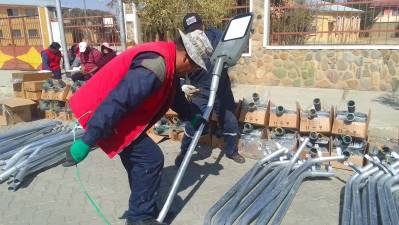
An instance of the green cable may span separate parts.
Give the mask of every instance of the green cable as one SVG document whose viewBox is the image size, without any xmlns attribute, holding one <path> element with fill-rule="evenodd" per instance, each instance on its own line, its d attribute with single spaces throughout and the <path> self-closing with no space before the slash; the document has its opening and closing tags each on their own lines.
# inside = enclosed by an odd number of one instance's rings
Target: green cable
<svg viewBox="0 0 399 225">
<path fill-rule="evenodd" d="M 101 218 L 107 225 L 111 225 L 110 223 L 102 212 L 96 204 L 88 193 L 82 180 L 81 179 L 80 174 L 80 170 L 76 164 L 76 178 L 80 185 L 81 189 L 93 207 L 96 211 L 97 213 Z"/>
</svg>

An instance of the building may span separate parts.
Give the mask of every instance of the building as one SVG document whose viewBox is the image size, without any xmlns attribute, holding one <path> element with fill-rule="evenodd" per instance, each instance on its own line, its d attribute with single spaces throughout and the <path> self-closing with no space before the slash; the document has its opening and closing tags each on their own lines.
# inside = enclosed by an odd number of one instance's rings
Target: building
<svg viewBox="0 0 399 225">
<path fill-rule="evenodd" d="M 53 7 L 55 2 L 50 0 L 14 0 L 11 6 L 10 1 L 0 0 L 0 69 L 8 69 L 35 70 L 40 69 L 41 61 L 40 53 L 52 40 L 51 30 L 49 20 L 50 22 L 51 7 Z"/>
<path fill-rule="evenodd" d="M 308 38 L 307 43 L 335 44 L 344 43 L 344 44 L 353 43 L 359 38 L 359 33 L 361 20 L 360 17 L 363 12 L 362 10 L 357 9 L 342 5 L 332 4 L 329 2 L 318 0 L 306 0 L 302 3 L 309 6 L 309 10 L 313 11 L 313 15 L 312 30 L 315 33 Z"/>
<path fill-rule="evenodd" d="M 378 9 L 379 12 L 375 19 L 373 24 L 371 28 L 370 36 L 374 39 L 381 40 L 385 42 L 389 41 L 393 43 L 397 43 L 397 39 L 399 36 L 399 0 L 375 0 L 371 5 L 372 8 Z M 384 30 L 386 32 L 380 32 Z"/>
</svg>

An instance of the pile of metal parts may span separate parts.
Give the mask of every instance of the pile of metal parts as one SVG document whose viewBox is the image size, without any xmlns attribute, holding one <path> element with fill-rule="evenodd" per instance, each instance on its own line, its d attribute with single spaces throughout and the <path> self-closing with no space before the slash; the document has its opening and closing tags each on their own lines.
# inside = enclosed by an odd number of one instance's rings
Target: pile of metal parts
<svg viewBox="0 0 399 225">
<path fill-rule="evenodd" d="M 338 156 L 324 157 L 319 157 L 315 153 L 315 157 L 307 160 L 299 160 L 299 156 L 309 141 L 306 137 L 297 150 L 294 155 L 290 154 L 287 148 L 279 146 L 278 150 L 260 160 L 226 193 L 222 197 L 218 202 L 209 209 L 205 217 L 204 225 L 230 225 L 234 224 L 243 225 L 252 224 L 261 225 L 270 224 L 277 225 L 281 223 L 297 192 L 301 184 L 306 178 L 328 177 L 335 176 L 331 171 L 331 167 L 326 166 L 326 170 L 316 169 L 321 167 L 315 166 L 324 162 L 335 161 L 344 161 L 349 157 L 348 153 L 340 154 Z"/>
<path fill-rule="evenodd" d="M 313 119 L 318 117 L 322 117 L 329 118 L 331 113 L 324 109 L 322 109 L 321 101 L 319 98 L 315 98 L 313 101 L 313 106 L 311 107 L 303 113 L 303 116 L 310 118 L 308 119 Z"/>
<path fill-rule="evenodd" d="M 366 156 L 370 163 L 362 168 L 358 168 L 351 165 L 356 173 L 348 181 L 345 187 L 345 193 L 343 203 L 342 212 L 341 225 L 395 225 L 399 223 L 399 165 L 398 154 L 392 154 L 395 152 L 385 152 L 385 158 L 390 160 L 381 161 L 376 157 L 366 155 Z"/>
<path fill-rule="evenodd" d="M 366 123 L 368 118 L 367 114 L 355 111 L 356 107 L 355 102 L 352 100 L 351 100 L 347 102 L 347 111 L 338 111 L 336 117 L 337 120 L 341 120 L 345 122 L 346 124 L 350 124 L 353 122 L 355 122 Z"/>
<path fill-rule="evenodd" d="M 267 108 L 267 102 L 265 101 L 261 101 L 260 98 L 259 94 L 255 92 L 255 93 L 252 94 L 252 101 L 249 101 L 245 99 L 243 101 L 243 107 L 247 109 L 248 112 L 252 112 L 257 110 L 258 109 L 266 110 Z"/>
<path fill-rule="evenodd" d="M 27 125 L 22 128 L 17 128 L 11 129 L 4 133 L 0 134 L 0 183 L 9 180 L 9 189 L 14 191 L 18 189 L 25 178 L 29 175 L 50 167 L 59 163 L 65 159 L 65 150 L 71 145 L 74 140 L 74 135 L 77 139 L 83 137 L 83 130 L 79 129 L 73 130 L 72 126 L 64 125 L 60 122 L 52 121 L 37 125 L 33 124 Z"/>
<path fill-rule="evenodd" d="M 351 155 L 361 155 L 361 156 L 365 154 L 367 149 L 368 143 L 365 139 L 357 138 L 352 137 L 347 135 L 342 135 L 338 136 L 335 136 L 333 140 L 333 146 L 338 146 L 342 149 L 344 149 L 350 152 Z"/>
<path fill-rule="evenodd" d="M 309 140 L 310 140 L 308 144 L 307 145 L 307 149 L 308 153 L 312 154 L 316 152 L 316 153 L 329 154 L 330 144 L 330 138 L 321 134 L 321 133 L 314 132 L 310 132 L 308 136 Z"/>
<path fill-rule="evenodd" d="M 50 100 L 45 100 L 41 99 L 40 101 L 39 99 L 39 104 L 38 106 L 41 111 L 50 110 L 53 112 L 59 113 L 60 112 L 71 112 L 69 105 L 62 101 Z"/>
<path fill-rule="evenodd" d="M 155 134 L 162 136 L 168 136 L 169 134 L 170 126 L 169 121 L 164 115 L 159 121 L 154 124 L 153 130 Z"/>
<path fill-rule="evenodd" d="M 52 79 L 50 78 L 48 79 L 47 79 L 43 85 L 43 90 L 47 91 L 52 90 L 56 92 L 63 90 L 67 85 L 63 80 Z"/>
<path fill-rule="evenodd" d="M 297 142 L 297 132 L 295 131 L 296 130 L 277 127 L 278 128 L 273 128 L 270 133 L 270 140 L 271 140 L 290 150 L 291 150 L 296 146 Z"/>
</svg>

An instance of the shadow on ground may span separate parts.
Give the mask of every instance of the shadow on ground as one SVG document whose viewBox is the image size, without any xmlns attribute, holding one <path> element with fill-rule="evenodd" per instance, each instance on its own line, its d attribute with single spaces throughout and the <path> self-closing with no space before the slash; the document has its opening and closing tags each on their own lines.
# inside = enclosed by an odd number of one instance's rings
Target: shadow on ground
<svg viewBox="0 0 399 225">
<path fill-rule="evenodd" d="M 164 221 L 171 224 L 176 217 L 195 194 L 210 175 L 219 175 L 219 173 L 224 167 L 219 163 L 224 155 L 221 151 L 218 156 L 213 163 L 206 163 L 202 165 L 196 162 L 210 157 L 212 153 L 212 149 L 207 146 L 200 146 L 193 155 L 188 168 L 180 185 L 179 190 L 175 198 L 167 216 Z M 175 165 L 164 168 L 164 177 L 165 177 L 161 186 L 160 194 L 163 198 L 161 202 L 165 202 L 167 196 L 172 185 L 173 181 L 178 169 Z M 192 189 L 183 200 L 179 193 L 189 188 Z M 161 209 L 164 204 L 159 204 Z"/>
<path fill-rule="evenodd" d="M 373 100 L 376 102 L 378 102 L 382 104 L 390 107 L 396 110 L 399 110 L 399 96 L 398 96 L 394 94 L 385 94 Z"/>
</svg>

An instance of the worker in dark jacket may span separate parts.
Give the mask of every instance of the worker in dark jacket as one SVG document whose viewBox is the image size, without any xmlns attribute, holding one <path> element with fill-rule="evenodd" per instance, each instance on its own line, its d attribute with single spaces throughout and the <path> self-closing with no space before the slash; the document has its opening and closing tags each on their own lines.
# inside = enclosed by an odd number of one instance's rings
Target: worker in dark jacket
<svg viewBox="0 0 399 225">
<path fill-rule="evenodd" d="M 62 78 L 61 73 L 61 68 L 60 63 L 62 56 L 62 55 L 60 51 L 61 45 L 57 42 L 52 42 L 50 46 L 46 49 L 41 52 L 42 62 L 42 69 L 51 71 L 53 74 L 55 79 L 60 79 Z"/>
<path fill-rule="evenodd" d="M 215 98 L 214 111 L 218 118 L 219 124 L 222 130 L 222 134 L 224 139 L 224 150 L 227 157 L 238 163 L 244 163 L 246 159 L 238 153 L 237 143 L 239 130 L 238 129 L 238 122 L 235 115 L 235 103 L 231 87 L 230 79 L 227 73 L 227 69 L 223 69 L 219 84 L 219 86 L 216 99 Z M 189 78 L 190 85 L 185 85 L 184 90 L 187 95 L 192 95 L 194 90 L 200 90 L 195 95 L 190 97 L 194 107 L 197 113 L 203 113 L 206 109 L 209 97 L 212 78 L 212 69 L 210 64 L 207 65 L 207 70 L 198 70 L 191 74 Z M 203 30 L 215 49 L 223 34 L 220 30 L 213 28 L 204 29 L 201 17 L 196 13 L 188 13 L 183 19 L 183 26 L 186 32 L 192 32 L 198 30 Z M 176 158 L 175 163 L 179 167 L 181 163 L 193 137 L 194 131 L 190 124 L 187 124 L 185 128 L 185 134 L 182 141 L 181 152 Z"/>
<path fill-rule="evenodd" d="M 213 49 L 205 34 L 201 31 L 185 34 L 180 31 L 181 38 L 174 42 L 155 42 L 139 45 L 124 52 L 116 57 L 107 64 L 70 98 L 70 106 L 75 116 L 86 131 L 82 139 L 75 142 L 67 153 L 67 157 L 64 166 L 70 166 L 80 162 L 87 156 L 91 147 L 97 145 L 111 158 L 118 154 L 127 172 L 131 191 L 126 225 L 163 225 L 154 219 L 158 213 L 156 203 L 164 160 L 161 150 L 146 134 L 146 130 L 158 121 L 166 112 L 170 106 L 186 121 L 191 121 L 193 127 L 197 128 L 204 120 L 201 116 L 193 113 L 179 86 L 179 77 L 189 74 L 197 68 L 206 68 L 205 63 L 209 58 Z"/>
<path fill-rule="evenodd" d="M 101 46 L 101 56 L 98 62 L 97 63 L 97 67 L 96 71 L 98 71 L 100 69 L 110 61 L 114 58 L 116 57 L 116 51 L 112 49 L 108 42 L 103 42 Z"/>
</svg>

